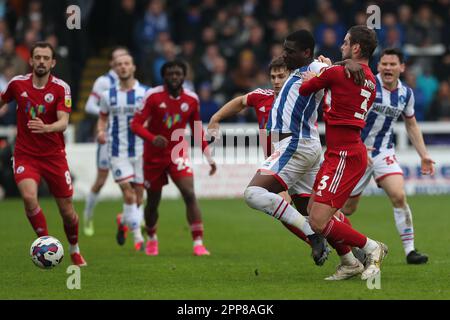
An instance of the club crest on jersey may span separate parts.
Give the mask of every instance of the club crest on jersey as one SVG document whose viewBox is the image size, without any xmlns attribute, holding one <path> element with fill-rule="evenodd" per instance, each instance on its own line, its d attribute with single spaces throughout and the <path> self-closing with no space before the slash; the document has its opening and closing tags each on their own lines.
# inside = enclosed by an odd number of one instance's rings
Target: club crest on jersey
<svg viewBox="0 0 450 320">
<path fill-rule="evenodd" d="M 188 111 L 189 107 L 190 106 L 186 103 L 182 103 L 180 107 L 181 111 L 184 112 Z"/>
<path fill-rule="evenodd" d="M 17 174 L 20 174 L 24 172 L 25 170 L 26 169 L 22 166 L 19 166 L 16 171 Z"/>
<path fill-rule="evenodd" d="M 171 129 L 173 125 L 178 124 L 176 123 L 180 122 L 181 118 L 180 114 L 170 115 L 169 113 L 165 113 L 164 118 L 163 116 L 163 121 L 167 128 L 170 129 Z"/>
<path fill-rule="evenodd" d="M 260 108 L 259 107 L 259 111 L 264 112 L 266 112 L 265 106 L 264 106 Z"/>
<path fill-rule="evenodd" d="M 122 173 L 120 169 L 117 169 L 114 174 L 115 174 L 116 177 L 120 177 Z"/>
<path fill-rule="evenodd" d="M 402 104 L 404 104 L 406 100 L 406 97 L 402 95 L 400 96 L 399 97 L 399 102 Z"/>
<path fill-rule="evenodd" d="M 26 114 L 28 114 L 31 119 L 33 119 L 46 112 L 46 109 L 44 105 L 42 105 L 32 106 L 30 102 L 28 101 L 26 106 L 25 109 Z"/>
<path fill-rule="evenodd" d="M 163 101 L 159 106 L 159 108 L 164 109 L 168 108 L 167 107 L 167 106 Z"/>
<path fill-rule="evenodd" d="M 53 94 L 49 93 L 44 96 L 44 100 L 48 103 L 50 103 L 54 101 L 54 97 Z"/>
</svg>

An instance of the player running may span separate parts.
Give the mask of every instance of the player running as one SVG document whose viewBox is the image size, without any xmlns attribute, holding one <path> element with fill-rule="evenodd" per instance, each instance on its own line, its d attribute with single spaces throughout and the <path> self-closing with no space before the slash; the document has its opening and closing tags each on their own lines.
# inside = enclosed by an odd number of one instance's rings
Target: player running
<svg viewBox="0 0 450 320">
<path fill-rule="evenodd" d="M 367 116 L 366 125 L 362 131 L 361 137 L 366 146 L 371 149 L 368 156 L 369 163 L 365 173 L 352 192 L 350 197 L 345 204 L 341 211 L 350 216 L 356 211 L 361 194 L 373 177 L 377 183 L 386 193 L 392 202 L 396 226 L 401 238 L 408 264 L 422 264 L 428 262 L 428 257 L 415 249 L 414 242 L 414 231 L 411 211 L 407 203 L 404 188 L 403 172 L 396 158 L 393 137 L 393 126 L 402 114 L 408 135 L 421 159 L 421 174 L 434 174 L 434 162 L 428 153 L 421 132 L 414 115 L 414 95 L 412 89 L 407 86 L 399 79 L 400 75 L 405 69 L 403 53 L 398 49 L 386 49 L 382 52 L 378 66 L 378 73 L 376 77 L 377 91 L 375 101 Z"/>
<path fill-rule="evenodd" d="M 125 242 L 125 224 L 133 234 L 135 250 L 140 251 L 144 249 L 144 245 L 140 225 L 141 218 L 140 207 L 143 201 L 143 141 L 131 131 L 130 123 L 136 111 L 142 109 L 144 96 L 149 87 L 140 84 L 134 77 L 136 69 L 132 56 L 126 54 L 117 57 L 114 61 L 114 68 L 119 78 L 118 86 L 105 91 L 101 94 L 100 105 L 100 116 L 98 122 L 98 142 L 104 145 L 107 141 L 107 149 L 112 172 L 115 182 L 119 184 L 123 197 L 123 215 L 119 214 L 117 218 L 118 225 L 117 242 L 122 246 Z"/>
<path fill-rule="evenodd" d="M 46 220 L 38 201 L 38 186 L 42 177 L 47 182 L 50 191 L 54 197 L 63 220 L 65 232 L 70 245 L 69 250 L 72 263 L 79 266 L 87 266 L 86 262 L 80 253 L 78 242 L 78 216 L 75 211 L 72 200 L 73 190 L 71 177 L 66 158 L 64 138 L 63 132 L 67 129 L 72 105 L 70 87 L 63 81 L 50 74 L 56 63 L 54 49 L 48 42 L 36 42 L 30 50 L 30 59 L 29 63 L 32 69 L 32 73 L 14 77 L 8 84 L 0 99 L 0 109 L 13 100 L 17 102 L 17 134 L 13 162 L 14 177 L 23 200 L 27 217 L 34 230 L 39 237 L 48 235 Z"/>
<path fill-rule="evenodd" d="M 95 233 L 93 220 L 94 214 L 94 209 L 98 201 L 99 194 L 107 179 L 110 166 L 108 156 L 107 145 L 105 144 L 98 143 L 96 156 L 97 174 L 96 179 L 87 196 L 85 202 L 83 231 L 86 236 L 91 236 Z M 98 116 L 100 111 L 100 98 L 102 93 L 112 87 L 117 86 L 118 79 L 118 75 L 113 69 L 115 58 L 125 54 L 129 54 L 128 50 L 124 47 L 115 47 L 110 54 L 109 61 L 111 69 L 105 74 L 96 79 L 91 93 L 85 107 L 86 112 L 96 116 Z"/>
<path fill-rule="evenodd" d="M 319 234 L 315 234 L 304 216 L 278 194 L 284 190 L 291 194 L 310 196 L 314 179 L 319 167 L 322 149 L 316 125 L 317 115 L 317 109 L 323 97 L 323 91 L 309 95 L 303 96 L 299 95 L 298 90 L 302 82 L 301 74 L 309 69 L 317 73 L 327 65 L 313 60 L 313 53 L 315 42 L 311 33 L 305 30 L 298 30 L 287 36 L 284 45 L 284 59 L 289 70 L 294 70 L 284 84 L 280 92 L 277 96 L 270 114 L 267 128 L 270 133 L 274 148 L 274 152 L 262 165 L 249 184 L 244 193 L 245 200 L 250 207 L 261 211 L 302 232 L 304 240 L 309 242 L 312 248 L 314 261 L 318 265 L 323 265 L 328 253 L 325 239 Z M 302 207 L 301 203 L 297 204 L 300 198 L 292 199 L 298 208 Z M 302 210 L 306 214 L 306 207 Z"/>
<path fill-rule="evenodd" d="M 157 232 L 158 208 L 163 186 L 167 184 L 169 175 L 181 193 L 187 209 L 187 219 L 190 226 L 193 242 L 193 255 L 200 256 L 210 254 L 203 244 L 203 226 L 201 214 L 194 191 L 193 174 L 187 151 L 188 144 L 184 137 L 184 131 L 188 122 L 196 141 L 202 140 L 202 149 L 211 167 L 210 176 L 216 172 L 216 164 L 211 158 L 201 123 L 199 111 L 199 99 L 195 93 L 182 87 L 187 71 L 186 63 L 177 60 L 163 64 L 161 68 L 161 75 L 164 81 L 164 85 L 156 87 L 148 91 L 144 104 L 144 109 L 136 114 L 132 122 L 131 128 L 133 132 L 144 139 L 144 183 L 147 193 L 147 204 L 145 208 L 145 216 L 146 228 L 149 239 L 146 245 L 146 254 L 154 256 L 159 254 Z M 144 127 L 146 120 L 148 124 Z"/>
<path fill-rule="evenodd" d="M 376 85 L 376 80 L 369 67 L 368 62 L 377 45 L 375 32 L 365 26 L 354 26 L 348 30 L 341 48 L 343 59 L 352 59 L 362 65 L 365 75 L 364 85 L 358 85 L 346 77 L 343 66 L 331 66 L 316 76 L 312 73 L 306 73 L 300 91 L 300 95 L 307 95 L 325 89 L 324 106 L 324 119 L 326 126 L 326 142 L 327 148 L 324 161 L 316 178 L 314 186 L 314 193 L 310 200 L 309 211 L 309 220 L 312 227 L 315 231 L 324 235 L 340 256 L 341 262 L 335 274 L 326 280 L 339 280 L 348 278 L 362 272 L 361 278 L 365 280 L 379 273 L 381 264 L 387 252 L 387 247 L 383 244 L 367 237 L 354 230 L 350 225 L 334 217 L 335 212 L 342 207 L 359 180 L 363 176 L 367 166 L 367 153 L 366 148 L 360 137 L 361 131 L 365 124 L 365 115 L 375 99 Z M 351 247 L 357 247 L 363 249 L 367 256 L 368 262 L 366 268 L 356 259 L 351 251 Z"/>
</svg>

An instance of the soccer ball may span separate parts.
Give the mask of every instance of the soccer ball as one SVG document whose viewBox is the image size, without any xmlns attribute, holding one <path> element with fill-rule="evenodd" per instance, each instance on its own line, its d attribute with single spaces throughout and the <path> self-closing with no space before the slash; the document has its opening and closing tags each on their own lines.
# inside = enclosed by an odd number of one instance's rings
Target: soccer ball
<svg viewBox="0 0 450 320">
<path fill-rule="evenodd" d="M 54 267 L 58 265 L 62 261 L 64 254 L 64 250 L 62 245 L 59 240 L 53 237 L 49 236 L 42 236 L 34 241 L 31 246 L 30 251 L 30 255 L 32 260 L 35 265 L 41 268 L 45 269 L 49 269 Z"/>
</svg>

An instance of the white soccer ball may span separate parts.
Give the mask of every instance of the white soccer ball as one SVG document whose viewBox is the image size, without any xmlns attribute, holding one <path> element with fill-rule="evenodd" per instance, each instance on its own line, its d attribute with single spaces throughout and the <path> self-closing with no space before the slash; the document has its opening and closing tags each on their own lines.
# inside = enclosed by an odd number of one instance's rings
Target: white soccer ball
<svg viewBox="0 0 450 320">
<path fill-rule="evenodd" d="M 44 236 L 35 240 L 32 244 L 30 250 L 30 255 L 32 260 L 35 265 L 41 268 L 45 269 L 49 269 L 54 267 L 58 265 L 62 261 L 64 254 L 64 250 L 62 245 L 59 240 L 53 237 L 49 236 Z"/>
</svg>

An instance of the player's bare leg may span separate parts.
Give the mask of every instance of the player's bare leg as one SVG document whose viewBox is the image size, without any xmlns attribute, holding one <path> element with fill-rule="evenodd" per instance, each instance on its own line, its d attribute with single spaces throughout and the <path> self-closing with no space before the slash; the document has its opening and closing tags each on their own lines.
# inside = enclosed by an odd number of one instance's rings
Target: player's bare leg
<svg viewBox="0 0 450 320">
<path fill-rule="evenodd" d="M 24 179 L 17 184 L 18 188 L 24 203 L 25 211 L 28 219 L 38 237 L 44 236 L 48 236 L 48 231 L 45 217 L 39 205 L 38 198 L 38 185 L 36 181 L 32 179 Z"/>
<path fill-rule="evenodd" d="M 324 235 L 330 243 L 337 248 L 342 245 L 347 246 L 346 248 L 341 247 L 341 250 L 348 251 L 347 255 L 351 255 L 350 247 L 360 247 L 368 256 L 368 262 L 366 267 L 362 274 L 361 279 L 364 280 L 374 276 L 380 272 L 380 266 L 387 253 L 387 247 L 382 243 L 375 241 L 356 231 L 349 225 L 333 217 L 337 210 L 328 204 L 316 202 L 312 196 L 310 201 L 309 210 L 309 218 L 311 226 L 313 230 Z M 354 255 L 348 263 L 356 263 Z M 331 280 L 341 280 L 339 279 L 328 279 Z M 341 256 L 341 261 L 343 260 Z"/>
<path fill-rule="evenodd" d="M 108 169 L 98 169 L 96 179 L 94 183 L 91 188 L 90 193 L 87 195 L 85 203 L 83 231 L 86 236 L 90 236 L 94 235 L 95 230 L 94 229 L 93 216 L 94 218 L 94 209 L 98 201 L 98 197 L 100 192 L 107 180 L 109 171 Z"/>
<path fill-rule="evenodd" d="M 193 253 L 197 256 L 208 255 L 210 254 L 203 244 L 203 232 L 204 232 L 201 212 L 195 195 L 193 177 L 184 177 L 173 181 L 178 188 L 182 196 L 186 206 L 186 211 L 188 223 L 189 223 L 194 244 L 193 245 Z"/>
<path fill-rule="evenodd" d="M 84 266 L 88 265 L 80 253 L 78 242 L 78 234 L 79 218 L 75 211 L 73 204 L 72 197 L 68 197 L 66 198 L 55 198 L 59 211 L 63 220 L 65 233 L 67 238 L 70 245 L 70 254 L 72 262 L 76 265 L 80 266 Z"/>
<path fill-rule="evenodd" d="M 143 228 L 145 226 L 144 215 L 144 207 L 143 203 L 144 199 L 144 186 L 141 184 L 137 184 L 133 183 L 132 185 L 135 191 L 136 197 L 136 201 L 138 208 L 138 209 L 140 216 L 140 224 Z"/>
<path fill-rule="evenodd" d="M 135 249 L 139 251 L 139 250 L 143 250 L 143 238 L 142 233 L 140 227 L 141 216 L 138 209 L 137 202 L 137 198 L 135 190 L 132 185 L 128 182 L 119 183 L 122 192 L 124 204 L 123 205 L 123 214 L 121 224 L 126 224 L 133 234 Z M 121 238 L 122 233 L 121 226 L 119 226 L 117 236 L 117 240 L 119 244 L 124 244 L 124 239 Z"/>
<path fill-rule="evenodd" d="M 145 227 L 147 232 L 148 238 L 145 251 L 147 255 L 154 256 L 159 255 L 157 232 L 157 223 L 159 216 L 158 209 L 162 194 L 161 190 L 155 191 L 147 189 L 147 203 L 145 207 L 144 215 L 145 221 Z"/>
<path fill-rule="evenodd" d="M 247 203 L 251 208 L 256 209 L 272 216 L 276 219 L 303 232 L 309 240 L 312 248 L 313 259 L 317 265 L 321 265 L 325 262 L 328 252 L 325 239 L 319 234 L 317 234 L 312 230 L 304 216 L 302 215 L 278 194 L 287 189 L 273 175 L 257 172 L 250 182 L 245 191 L 244 196 Z"/>
<path fill-rule="evenodd" d="M 409 264 L 423 264 L 428 261 L 428 257 L 420 253 L 415 249 L 414 240 L 414 231 L 412 215 L 411 211 L 407 202 L 404 186 L 404 180 L 402 175 L 390 175 L 379 181 L 378 184 L 384 189 L 390 200 L 393 206 L 394 217 L 397 229 L 401 239 L 405 253 L 407 262 Z"/>
</svg>

